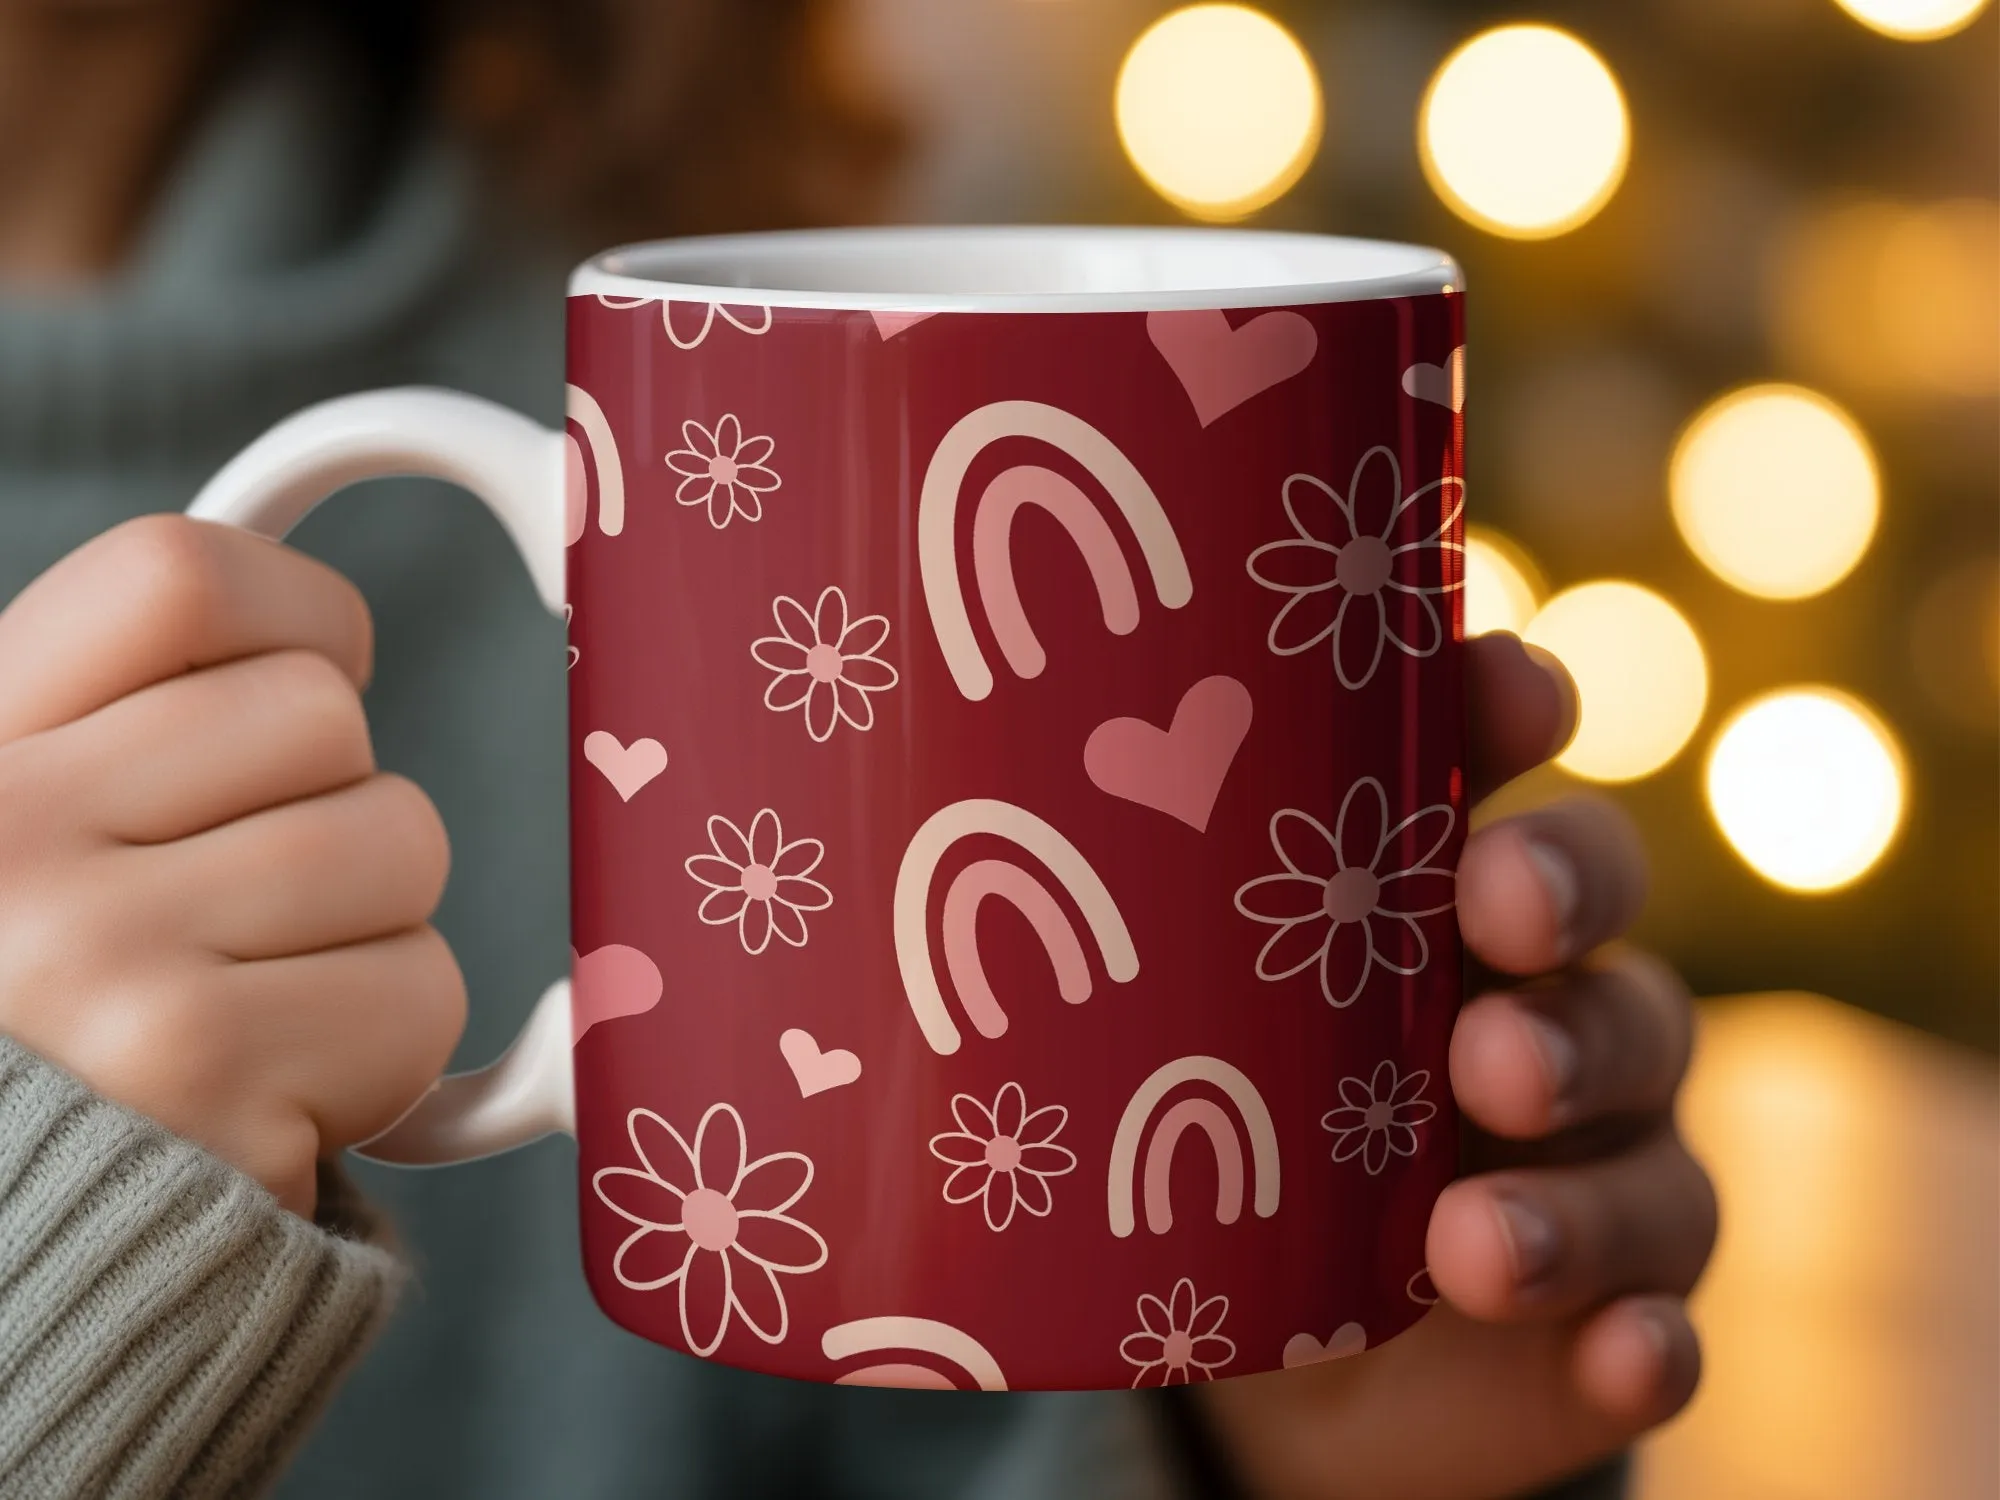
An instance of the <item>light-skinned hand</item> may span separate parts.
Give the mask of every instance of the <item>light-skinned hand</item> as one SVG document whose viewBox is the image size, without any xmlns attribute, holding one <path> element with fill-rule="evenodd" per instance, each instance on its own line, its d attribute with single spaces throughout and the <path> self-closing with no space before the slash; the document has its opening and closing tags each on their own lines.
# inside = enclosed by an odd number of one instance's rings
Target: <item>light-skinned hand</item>
<svg viewBox="0 0 2000 1500">
<path fill-rule="evenodd" d="M 1459 924 L 1477 971 L 1449 1051 L 1453 1091 L 1467 1122 L 1467 1175 L 1444 1192 L 1430 1220 L 1426 1257 L 1441 1303 L 1416 1327 L 1380 1349 L 1344 1360 L 1205 1387 L 1206 1407 L 1256 1495 L 1280 1500 L 1502 1500 L 1586 1467 L 1675 1413 L 1694 1391 L 1701 1356 L 1684 1303 L 1708 1259 L 1717 1226 L 1714 1192 L 1675 1130 L 1672 1105 L 1689 1057 L 1693 1016 L 1686 992 L 1665 964 L 1617 943 L 1641 908 L 1647 879 L 1643 850 L 1629 821 L 1607 800 L 1580 796 L 1482 828 L 1467 841 L 1458 873 Z M 1501 633 L 1467 643 L 1471 797 L 1477 799 L 1557 753 L 1575 730 L 1576 691 L 1554 660 Z"/>
<path fill-rule="evenodd" d="M 338 573 L 296 551 L 224 526 L 165 515 L 134 520 L 88 543 L 29 585 L 0 616 L 0 1029 L 99 1091 L 199 1143 L 265 1185 L 292 1211 L 313 1213 L 317 1161 L 387 1128 L 439 1075 L 464 1021 L 464 989 L 452 954 L 428 923 L 449 866 L 445 832 L 429 800 L 409 781 L 377 772 L 359 694 L 370 672 L 373 627 L 361 595 Z"/>
</svg>

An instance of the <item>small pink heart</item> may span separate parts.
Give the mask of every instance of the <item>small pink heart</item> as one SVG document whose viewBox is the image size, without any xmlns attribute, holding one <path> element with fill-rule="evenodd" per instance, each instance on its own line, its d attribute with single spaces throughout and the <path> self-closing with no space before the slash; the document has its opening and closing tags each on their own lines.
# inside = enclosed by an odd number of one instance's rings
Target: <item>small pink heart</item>
<svg viewBox="0 0 2000 1500">
<path fill-rule="evenodd" d="M 861 1072 L 861 1062 L 853 1051 L 842 1049 L 822 1051 L 813 1037 L 803 1029 L 793 1028 L 782 1032 L 779 1041 L 779 1049 L 792 1070 L 803 1098 L 857 1081 Z"/>
<path fill-rule="evenodd" d="M 1442 366 L 1418 361 L 1404 371 L 1401 382 L 1403 390 L 1411 397 L 1447 407 L 1456 414 L 1463 410 L 1465 349 L 1462 345 L 1454 349 Z"/>
<path fill-rule="evenodd" d="M 1226 676 L 1212 676 L 1198 682 L 1184 694 L 1167 731 L 1137 718 L 1113 718 L 1093 730 L 1084 747 L 1084 765 L 1091 782 L 1110 795 L 1161 811 L 1203 832 L 1230 766 L 1249 729 L 1253 708 L 1250 692 L 1239 680 Z"/>
<path fill-rule="evenodd" d="M 1295 311 L 1269 311 L 1232 329 L 1225 314 L 1217 310 L 1151 312 L 1147 321 L 1149 335 L 1185 389 L 1203 428 L 1244 402 L 1307 369 L 1316 355 L 1319 337 L 1312 323 Z"/>
<path fill-rule="evenodd" d="M 635 948 L 617 944 L 601 947 L 579 958 L 572 949 L 572 1037 L 574 1045 L 595 1023 L 644 1013 L 658 1004 L 663 994 L 663 980 L 659 969 L 646 954 Z"/>
<path fill-rule="evenodd" d="M 628 801 L 662 772 L 668 764 L 668 753 L 659 741 L 649 738 L 636 739 L 628 747 L 607 731 L 597 730 L 587 735 L 583 743 L 584 758 L 602 773 L 623 800 Z"/>
<path fill-rule="evenodd" d="M 871 315 L 882 340 L 886 342 L 911 327 L 937 316 L 936 312 L 916 311 L 872 311 Z"/>
<path fill-rule="evenodd" d="M 1362 1352 L 1366 1346 L 1366 1337 L 1362 1326 L 1354 1321 L 1342 1325 L 1322 1344 L 1309 1333 L 1296 1333 L 1286 1343 L 1282 1352 L 1283 1367 L 1289 1369 L 1343 1358 Z"/>
</svg>

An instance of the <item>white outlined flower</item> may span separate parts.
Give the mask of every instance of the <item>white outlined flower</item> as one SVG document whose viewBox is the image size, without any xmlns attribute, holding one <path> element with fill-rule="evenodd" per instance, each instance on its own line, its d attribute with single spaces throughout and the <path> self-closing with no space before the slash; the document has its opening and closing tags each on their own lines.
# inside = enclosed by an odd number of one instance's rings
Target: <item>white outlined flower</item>
<svg viewBox="0 0 2000 1500">
<path fill-rule="evenodd" d="M 683 864 L 689 876 L 710 889 L 696 912 L 703 924 L 718 926 L 735 923 L 744 951 L 753 955 L 763 953 L 773 933 L 792 947 L 804 947 L 808 936 L 803 913 L 825 910 L 834 899 L 826 886 L 809 877 L 824 858 L 824 844 L 812 837 L 785 843 L 778 815 L 769 807 L 758 811 L 747 835 L 722 815 L 711 816 L 706 824 L 714 853 L 689 856 Z"/>
<path fill-rule="evenodd" d="M 677 1285 L 681 1328 L 690 1350 L 706 1358 L 718 1348 L 736 1317 L 767 1345 L 781 1343 L 789 1330 L 788 1309 L 777 1276 L 809 1273 L 827 1264 L 828 1246 L 816 1231 L 788 1213 L 810 1187 L 814 1170 L 811 1160 L 799 1152 L 780 1152 L 749 1161 L 742 1119 L 732 1105 L 717 1102 L 702 1115 L 692 1145 L 660 1115 L 640 1107 L 627 1115 L 628 1138 L 640 1165 L 602 1168 L 592 1176 L 599 1200 L 637 1228 L 621 1242 L 613 1257 L 612 1272 L 621 1285 L 639 1292 Z"/>
<path fill-rule="evenodd" d="M 1400 1076 L 1394 1062 L 1386 1059 L 1377 1065 L 1368 1081 L 1352 1075 L 1342 1079 L 1338 1087 L 1343 1104 L 1322 1116 L 1320 1126 L 1334 1134 L 1332 1159 L 1339 1163 L 1360 1156 L 1367 1173 L 1378 1176 L 1392 1156 L 1415 1157 L 1419 1144 L 1417 1128 L 1436 1116 L 1437 1105 L 1421 1096 L 1431 1077 L 1427 1069 Z"/>
<path fill-rule="evenodd" d="M 730 326 L 745 334 L 759 336 L 768 333 L 773 325 L 773 309 L 760 305 L 738 305 L 713 302 L 678 304 L 671 300 L 662 300 L 662 321 L 668 338 L 678 349 L 689 350 L 698 347 L 706 340 L 718 316 Z M 676 325 L 674 310 L 677 305 L 702 308 L 699 324 L 691 338 L 683 340 Z M 747 318 L 738 314 L 751 314 Z"/>
<path fill-rule="evenodd" d="M 670 341 L 679 349 L 690 350 L 700 346 L 707 338 L 718 316 L 732 327 L 745 334 L 759 336 L 768 333 L 773 325 L 773 309 L 764 305 L 699 302 L 677 304 L 672 299 L 657 299 L 648 295 L 630 296 L 596 293 L 596 300 L 610 310 L 628 310 L 658 301 L 664 330 Z M 673 311 L 678 306 L 701 309 L 692 337 L 683 339 Z M 682 322 L 691 321 L 694 315 L 684 313 Z"/>
<path fill-rule="evenodd" d="M 777 674 L 764 692 L 765 706 L 777 712 L 803 707 L 808 733 L 815 742 L 825 742 L 842 720 L 860 732 L 872 728 L 875 713 L 869 695 L 895 686 L 900 681 L 896 668 L 876 657 L 890 633 L 890 621 L 879 613 L 850 620 L 845 594 L 836 586 L 824 588 L 811 612 L 790 596 L 780 596 L 773 602 L 773 614 L 781 635 L 758 638 L 750 648 L 756 662 Z"/>
<path fill-rule="evenodd" d="M 1296 474 L 1285 480 L 1282 503 L 1295 535 L 1254 549 L 1247 562 L 1248 573 L 1263 587 L 1289 595 L 1266 636 L 1270 650 L 1283 657 L 1302 653 L 1330 639 L 1336 675 L 1349 690 L 1366 685 L 1380 665 L 1385 640 L 1412 657 L 1428 657 L 1438 651 L 1449 633 L 1433 600 L 1462 586 L 1462 546 L 1444 538 L 1463 507 L 1463 481 L 1444 477 L 1405 496 L 1399 462 L 1389 447 L 1370 448 L 1357 463 L 1345 497 L 1312 475 Z M 1397 542 L 1397 531 L 1414 507 L 1414 537 Z"/>
<path fill-rule="evenodd" d="M 1008 1228 L 1018 1207 L 1034 1217 L 1047 1217 L 1054 1201 L 1047 1179 L 1071 1173 L 1077 1165 L 1073 1151 L 1053 1143 L 1069 1118 L 1064 1106 L 1048 1105 L 1029 1113 L 1021 1085 L 1008 1081 L 998 1092 L 990 1110 L 969 1094 L 954 1094 L 950 1106 L 960 1130 L 933 1135 L 928 1146 L 933 1157 L 955 1168 L 946 1179 L 942 1193 L 947 1203 L 960 1204 L 982 1197 L 987 1226 L 997 1232 Z"/>
<path fill-rule="evenodd" d="M 1133 1387 L 1191 1383 L 1197 1377 L 1208 1380 L 1236 1358 L 1236 1344 L 1219 1332 L 1228 1310 L 1228 1297 L 1218 1295 L 1198 1302 L 1192 1281 L 1184 1277 L 1176 1282 L 1166 1302 L 1151 1294 L 1142 1294 L 1136 1301 L 1142 1329 L 1121 1340 L 1120 1355 L 1127 1362 L 1139 1367 L 1132 1383 Z"/>
<path fill-rule="evenodd" d="M 566 670 L 573 669 L 580 659 L 581 649 L 573 644 L 566 644 Z M 566 633 L 574 626 L 574 605 L 566 602 L 563 606 L 563 617 Z"/>
<path fill-rule="evenodd" d="M 1260 979 L 1279 982 L 1317 964 L 1322 995 L 1335 1008 L 1354 1003 L 1375 964 L 1406 977 L 1420 972 L 1429 961 L 1428 943 L 1419 921 L 1452 909 L 1456 879 L 1451 871 L 1432 864 L 1452 832 L 1456 816 L 1448 804 L 1427 805 L 1390 827 L 1386 793 L 1378 779 L 1365 776 L 1348 789 L 1333 833 L 1306 812 L 1288 808 L 1273 815 L 1268 834 L 1284 870 L 1249 881 L 1237 890 L 1234 905 L 1246 918 L 1278 928 L 1259 952 L 1255 970 Z"/>
<path fill-rule="evenodd" d="M 1426 1265 L 1414 1272 L 1406 1282 L 1405 1291 L 1409 1300 L 1421 1306 L 1433 1306 L 1440 1300 L 1431 1277 L 1429 1269 Z"/>
<path fill-rule="evenodd" d="M 676 501 L 683 506 L 705 506 L 712 526 L 722 530 L 738 515 L 753 523 L 762 518 L 762 497 L 781 488 L 781 476 L 765 465 L 775 449 L 775 440 L 768 436 L 745 436 L 739 418 L 727 413 L 712 430 L 691 418 L 681 424 L 685 447 L 665 454 L 666 464 L 683 477 L 676 490 Z"/>
</svg>

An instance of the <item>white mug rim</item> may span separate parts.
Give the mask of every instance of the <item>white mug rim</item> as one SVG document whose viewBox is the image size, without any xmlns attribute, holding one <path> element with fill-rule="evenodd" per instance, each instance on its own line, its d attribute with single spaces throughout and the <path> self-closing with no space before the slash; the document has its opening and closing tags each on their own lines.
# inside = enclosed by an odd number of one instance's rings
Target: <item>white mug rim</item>
<svg viewBox="0 0 2000 1500">
<path fill-rule="evenodd" d="M 903 312 L 1124 312 L 1274 306 L 1365 300 L 1463 291 L 1462 271 L 1449 254 L 1429 247 L 1373 239 L 1242 228 L 1039 226 L 901 226 L 777 231 L 658 240 L 613 247 L 584 260 L 570 275 L 569 294 L 634 304 L 659 300 L 777 308 Z M 954 279 L 967 282 L 981 253 L 1020 267 L 1035 255 L 1082 270 L 1092 265 L 1101 284 L 1084 287 L 1037 285 L 994 291 L 956 286 L 898 287 L 892 264 L 923 265 L 935 279 L 938 267 L 966 266 Z M 782 281 L 816 278 L 717 274 L 712 268 L 736 262 L 757 270 L 787 261 L 833 267 L 862 286 L 785 286 Z M 1148 266 L 1158 284 L 1142 286 Z"/>
</svg>

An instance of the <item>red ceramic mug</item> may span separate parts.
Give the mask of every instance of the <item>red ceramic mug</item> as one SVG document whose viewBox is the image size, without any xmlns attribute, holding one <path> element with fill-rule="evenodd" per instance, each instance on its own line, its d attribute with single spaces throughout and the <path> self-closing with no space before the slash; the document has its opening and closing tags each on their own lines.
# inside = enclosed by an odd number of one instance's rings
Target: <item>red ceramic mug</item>
<svg viewBox="0 0 2000 1500">
<path fill-rule="evenodd" d="M 1228 1377 L 1340 1356 L 1392 1337 L 1424 1312 L 1424 1230 L 1457 1146 L 1444 1059 L 1461 983 L 1451 875 L 1465 829 L 1460 664 L 1462 304 L 1456 267 L 1435 250 L 1248 231 L 853 230 L 696 240 L 619 249 L 586 262 L 570 283 L 567 433 L 445 391 L 378 391 L 305 411 L 264 437 L 209 484 L 193 511 L 280 534 L 332 488 L 370 474 L 440 474 L 482 494 L 515 536 L 546 604 L 570 617 L 574 969 L 493 1069 L 443 1081 L 370 1155 L 440 1163 L 574 1129 L 586 1276 L 613 1320 L 670 1348 L 799 1379 L 949 1388 L 1105 1388 Z"/>
</svg>

